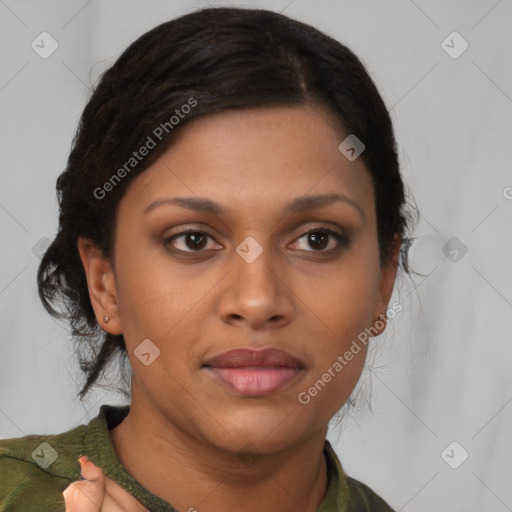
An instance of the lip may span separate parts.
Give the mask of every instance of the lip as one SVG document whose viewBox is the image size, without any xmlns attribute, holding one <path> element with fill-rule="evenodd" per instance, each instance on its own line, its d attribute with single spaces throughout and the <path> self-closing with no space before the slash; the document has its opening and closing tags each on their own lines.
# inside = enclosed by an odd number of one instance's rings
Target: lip
<svg viewBox="0 0 512 512">
<path fill-rule="evenodd" d="M 207 360 L 203 366 L 211 375 L 242 396 L 258 397 L 272 394 L 296 378 L 304 368 L 303 362 L 284 351 L 276 348 L 271 347 L 257 350 L 246 348 L 233 349 L 219 354 Z"/>
</svg>

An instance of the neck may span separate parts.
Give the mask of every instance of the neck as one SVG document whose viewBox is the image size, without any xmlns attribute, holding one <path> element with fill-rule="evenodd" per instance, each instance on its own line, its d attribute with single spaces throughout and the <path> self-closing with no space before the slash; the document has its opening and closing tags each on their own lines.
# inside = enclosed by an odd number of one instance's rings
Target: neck
<svg viewBox="0 0 512 512">
<path fill-rule="evenodd" d="M 179 430 L 163 417 L 148 421 L 148 414 L 143 414 L 132 404 L 129 414 L 120 425 L 110 431 L 111 439 L 117 456 L 128 473 L 150 492 L 158 496 L 178 510 L 198 510 L 205 512 L 242 509 L 248 512 L 264 511 L 294 512 L 299 508 L 305 512 L 316 512 L 324 499 L 328 481 L 326 461 L 323 452 L 325 432 L 321 432 L 313 438 L 283 450 L 278 453 L 262 454 L 249 449 L 244 453 L 238 452 L 234 453 L 200 442 Z"/>
</svg>

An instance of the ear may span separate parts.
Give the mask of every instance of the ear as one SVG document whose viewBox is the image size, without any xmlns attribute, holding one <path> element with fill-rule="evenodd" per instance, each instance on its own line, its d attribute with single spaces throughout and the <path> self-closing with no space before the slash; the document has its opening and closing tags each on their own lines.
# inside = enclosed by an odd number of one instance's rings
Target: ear
<svg viewBox="0 0 512 512">
<path fill-rule="evenodd" d="M 80 256 L 86 275 L 90 299 L 99 325 L 106 331 L 115 335 L 122 334 L 122 328 L 119 320 L 117 294 L 115 283 L 115 277 L 110 260 L 104 256 L 103 252 L 89 239 L 83 237 L 79 237 L 77 245 Z M 108 317 L 108 323 L 104 321 L 104 317 Z"/>
<path fill-rule="evenodd" d="M 387 323 L 387 318 L 386 313 L 393 290 L 397 272 L 400 250 L 402 239 L 401 235 L 395 235 L 394 238 L 390 257 L 381 268 L 380 277 L 373 315 L 373 323 L 371 328 L 371 332 L 375 333 L 374 336 L 380 335 L 385 330 Z"/>
</svg>

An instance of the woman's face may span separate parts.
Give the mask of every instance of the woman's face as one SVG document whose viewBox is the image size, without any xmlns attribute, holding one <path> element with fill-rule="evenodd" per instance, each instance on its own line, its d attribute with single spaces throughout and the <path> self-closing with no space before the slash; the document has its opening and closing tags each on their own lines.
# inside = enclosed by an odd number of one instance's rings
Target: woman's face
<svg viewBox="0 0 512 512">
<path fill-rule="evenodd" d="M 360 350 L 350 358 L 344 356 L 381 313 L 385 313 L 395 278 L 396 265 L 379 266 L 374 187 L 362 159 L 348 160 L 337 147 L 347 135 L 334 130 L 334 121 L 322 110 L 309 107 L 275 107 L 223 112 L 199 118 L 184 127 L 176 143 L 154 164 L 132 182 L 118 206 L 113 271 L 105 292 L 93 300 L 99 318 L 108 313 L 113 319 L 103 327 L 113 333 L 123 333 L 134 376 L 132 384 L 132 406 L 145 413 L 145 417 L 163 419 L 172 428 L 210 446 L 236 452 L 248 443 L 264 454 L 325 434 L 328 422 L 348 398 L 361 374 L 367 347 L 359 342 Z M 222 354 L 241 347 L 249 351 Z M 282 352 L 260 351 L 271 347 Z"/>
</svg>

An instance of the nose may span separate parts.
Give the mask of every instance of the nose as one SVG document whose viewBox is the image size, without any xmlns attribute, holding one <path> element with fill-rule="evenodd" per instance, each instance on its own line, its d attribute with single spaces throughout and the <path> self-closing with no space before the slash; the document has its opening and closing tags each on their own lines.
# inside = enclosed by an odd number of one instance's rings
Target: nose
<svg viewBox="0 0 512 512">
<path fill-rule="evenodd" d="M 276 258 L 269 249 L 261 248 L 255 258 L 254 247 L 241 244 L 239 251 L 233 253 L 232 262 L 232 269 L 226 277 L 218 305 L 218 313 L 224 322 L 240 326 L 244 325 L 248 328 L 255 330 L 282 327 L 291 322 L 295 313 L 294 293 L 286 282 L 286 273 L 282 267 L 278 268 Z M 245 253 L 242 249 L 249 249 Z"/>
</svg>

